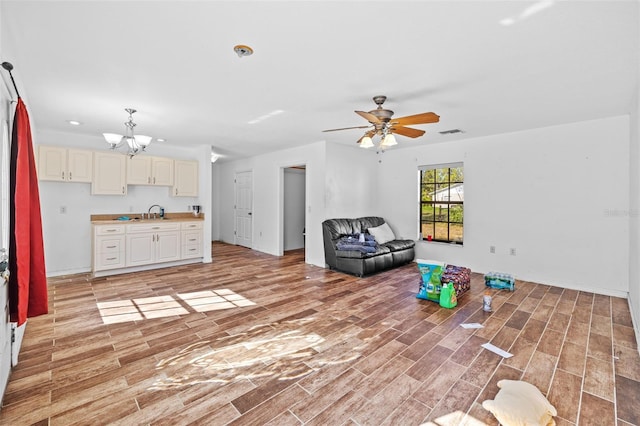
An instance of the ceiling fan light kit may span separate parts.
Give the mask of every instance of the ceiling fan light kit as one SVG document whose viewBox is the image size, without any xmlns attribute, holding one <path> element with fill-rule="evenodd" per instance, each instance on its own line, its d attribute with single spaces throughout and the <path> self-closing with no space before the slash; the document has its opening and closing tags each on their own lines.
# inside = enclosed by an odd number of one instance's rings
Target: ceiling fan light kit
<svg viewBox="0 0 640 426">
<path fill-rule="evenodd" d="M 125 146 L 127 150 L 126 154 L 132 157 L 140 153 L 145 151 L 147 146 L 151 143 L 152 137 L 144 135 L 134 135 L 134 127 L 137 125 L 133 121 L 132 115 L 137 111 L 132 108 L 125 108 L 125 110 L 129 115 L 129 119 L 124 123 L 125 127 L 125 134 L 123 135 L 112 133 L 103 133 L 103 136 L 109 145 L 110 149 L 115 150 Z"/>
<path fill-rule="evenodd" d="M 324 130 L 325 132 L 365 128 L 370 129 L 356 142 L 363 148 L 370 148 L 375 146 L 372 139 L 373 135 L 379 135 L 378 149 L 384 151 L 384 149 L 397 144 L 394 134 L 398 134 L 404 136 L 412 138 L 423 136 L 426 131 L 405 126 L 407 125 L 426 124 L 439 122 L 439 116 L 432 112 L 418 114 L 392 119 L 394 112 L 382 107 L 387 98 L 381 95 L 373 97 L 373 101 L 377 104 L 377 108 L 368 112 L 360 111 L 354 111 L 359 115 L 369 121 L 370 125 Z"/>
</svg>

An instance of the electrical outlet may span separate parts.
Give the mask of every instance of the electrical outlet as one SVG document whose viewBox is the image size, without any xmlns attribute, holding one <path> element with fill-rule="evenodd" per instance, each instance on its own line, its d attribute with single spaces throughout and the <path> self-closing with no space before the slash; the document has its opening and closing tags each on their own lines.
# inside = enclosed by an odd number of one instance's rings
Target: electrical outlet
<svg viewBox="0 0 640 426">
<path fill-rule="evenodd" d="M 515 256 L 516 254 L 516 248 L 510 248 L 510 255 Z"/>
<path fill-rule="evenodd" d="M 495 246 L 490 246 L 489 248 L 489 252 L 493 254 L 495 254 Z"/>
<path fill-rule="evenodd" d="M 65 214 L 67 213 L 67 209 L 66 206 L 60 206 L 60 210 L 59 210 L 61 214 Z"/>
</svg>

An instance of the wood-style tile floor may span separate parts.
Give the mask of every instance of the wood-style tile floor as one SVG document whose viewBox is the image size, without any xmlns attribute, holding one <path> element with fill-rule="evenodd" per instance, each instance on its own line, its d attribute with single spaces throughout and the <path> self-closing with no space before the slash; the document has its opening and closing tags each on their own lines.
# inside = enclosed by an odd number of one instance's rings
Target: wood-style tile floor
<svg viewBox="0 0 640 426">
<path fill-rule="evenodd" d="M 18 366 L 13 370 L 0 413 L 0 424 L 23 425 L 121 424 L 126 425 L 222 424 L 323 425 L 413 425 L 498 424 L 480 403 L 495 396 L 499 379 L 522 379 L 536 385 L 558 409 L 557 425 L 640 425 L 640 359 L 626 300 L 520 281 L 514 292 L 493 290 L 493 313 L 482 312 L 483 276 L 473 273 L 472 288 L 452 311 L 415 297 L 420 278 L 415 264 L 361 279 L 305 264 L 303 251 L 294 251 L 280 258 L 221 243 L 213 243 L 213 264 L 202 264 L 94 279 L 86 275 L 49 279 L 50 314 L 29 320 Z M 486 341 L 515 354 L 507 360 L 480 347 Z M 483 329 L 463 329 L 461 323 L 482 322 Z"/>
</svg>

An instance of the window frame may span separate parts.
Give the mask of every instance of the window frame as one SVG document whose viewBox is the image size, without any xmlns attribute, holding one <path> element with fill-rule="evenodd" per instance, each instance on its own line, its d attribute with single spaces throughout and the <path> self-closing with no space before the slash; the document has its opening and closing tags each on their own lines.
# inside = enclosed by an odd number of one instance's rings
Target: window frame
<svg viewBox="0 0 640 426">
<path fill-rule="evenodd" d="M 432 165 L 422 166 L 418 168 L 419 185 L 418 204 L 418 224 L 422 241 L 428 241 L 459 245 L 464 245 L 464 195 L 461 201 L 452 201 L 451 189 L 456 187 L 462 185 L 464 194 L 464 162 L 458 162 L 456 163 L 436 164 Z M 436 224 L 441 223 L 446 224 L 447 235 L 445 240 L 440 235 L 437 239 Z M 455 220 L 451 221 L 452 206 L 461 206 L 461 217 L 459 221 Z M 446 205 L 446 220 L 437 220 L 436 207 Z M 453 225 L 460 225 L 462 233 L 459 239 L 452 239 L 451 229 Z M 445 185 L 448 190 L 446 195 L 441 200 L 436 199 L 436 194 L 440 185 Z M 451 173 L 451 169 L 462 168 L 462 180 L 452 180 Z M 432 187 L 433 200 L 423 200 L 423 191 L 426 187 Z M 432 206 L 432 220 L 426 221 L 424 219 L 425 206 Z M 425 173 L 432 170 L 436 170 L 433 182 L 425 183 Z M 433 224 L 432 238 L 429 240 L 428 233 L 423 232 L 423 226 L 427 224 Z M 438 181 L 438 170 L 446 169 L 446 181 Z"/>
</svg>

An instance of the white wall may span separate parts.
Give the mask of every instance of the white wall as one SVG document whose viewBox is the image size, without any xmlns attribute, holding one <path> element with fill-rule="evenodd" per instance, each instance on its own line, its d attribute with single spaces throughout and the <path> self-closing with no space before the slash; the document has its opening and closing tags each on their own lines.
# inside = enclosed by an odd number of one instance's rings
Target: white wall
<svg viewBox="0 0 640 426">
<path fill-rule="evenodd" d="M 303 164 L 306 165 L 306 262 L 315 265 L 324 266 L 324 256 L 321 231 L 316 224 L 324 220 L 325 204 L 324 196 L 325 180 L 326 151 L 324 141 L 312 144 L 254 157 L 220 164 L 220 239 L 225 242 L 234 243 L 234 177 L 237 172 L 252 171 L 253 181 L 253 249 L 279 256 L 283 251 L 283 243 L 281 226 L 283 214 L 282 198 L 283 184 L 281 180 L 282 168 Z"/>
<path fill-rule="evenodd" d="M 211 231 L 211 241 L 215 241 L 220 240 L 220 166 L 219 168 L 220 163 L 212 163 L 211 168 L 212 177 L 211 192 L 211 204 L 212 202 L 211 215 L 212 222 Z"/>
<path fill-rule="evenodd" d="M 1 132 L 0 134 L 0 177 L 0 247 L 6 248 L 8 254 L 9 236 L 9 183 L 7 177 L 9 173 L 9 139 L 5 140 Z M 4 394 L 10 373 L 12 360 L 12 347 L 11 328 L 8 324 L 9 317 L 5 312 L 0 319 L 0 400 Z M 11 113 L 13 109 L 10 103 L 13 94 L 12 89 L 8 89 L 6 84 L 9 80 L 9 74 L 1 68 L 0 85 L 0 132 L 4 131 L 4 125 L 10 133 L 11 125 Z M 8 284 L 0 279 L 0 308 L 3 312 L 7 304 L 8 290 Z M 4 62 L 6 51 L 3 45 L 4 39 L 0 33 L 0 59 Z M 0 8 L 0 27 L 3 22 L 2 6 Z M 20 329 L 24 330 L 25 326 Z"/>
<path fill-rule="evenodd" d="M 253 249 L 275 255 L 282 255 L 284 245 L 281 226 L 283 215 L 282 195 L 283 191 L 282 168 L 306 164 L 306 263 L 325 267 L 321 224 L 324 219 L 340 217 L 356 217 L 376 214 L 378 203 L 376 185 L 377 157 L 374 151 L 368 151 L 355 147 L 319 142 L 300 147 L 221 164 L 220 169 L 220 240 L 234 244 L 234 177 L 236 172 L 253 171 Z"/>
<path fill-rule="evenodd" d="M 389 151 L 380 165 L 379 184 L 382 215 L 397 227 L 401 235 L 417 238 L 419 230 L 416 201 L 418 192 L 417 167 L 423 165 L 464 161 L 465 181 L 465 222 L 464 247 L 432 242 L 419 242 L 416 247 L 416 257 L 429 258 L 466 266 L 477 272 L 498 271 L 513 273 L 520 279 L 624 297 L 628 291 L 629 222 L 626 214 L 629 210 L 629 117 L 617 117 L 447 143 Z M 496 254 L 489 254 L 489 245 L 496 246 Z M 509 255 L 509 248 L 516 248 L 516 256 Z M 553 191 L 554 187 L 571 190 Z"/>
<path fill-rule="evenodd" d="M 338 144 L 327 144 L 327 161 L 325 183 L 325 198 L 326 208 L 324 219 L 339 218 L 355 218 L 365 216 L 373 216 L 377 215 L 379 203 L 378 194 L 376 188 L 377 181 L 376 176 L 378 160 L 386 154 L 377 155 L 374 149 L 360 149 L 356 144 L 352 147 Z"/>
<path fill-rule="evenodd" d="M 165 208 L 166 212 L 186 212 L 189 205 L 202 204 L 205 215 L 204 231 L 206 236 L 211 234 L 211 186 L 210 147 L 206 146 L 189 149 L 172 148 L 152 143 L 147 153 L 139 155 L 154 155 L 182 159 L 199 160 L 199 181 L 201 197 L 171 197 L 169 187 L 156 187 L 129 185 L 125 196 L 90 195 L 91 187 L 90 183 L 40 182 L 40 192 L 47 276 L 52 276 L 91 271 L 91 233 L 90 214 L 145 213 L 152 204 L 159 204 Z M 71 147 L 79 147 L 92 150 L 107 149 L 100 135 L 89 136 L 70 133 L 44 132 L 34 129 L 34 139 L 37 144 Z M 204 246 L 204 262 L 211 262 L 209 241 Z M 61 207 L 66 207 L 66 213 L 59 212 Z"/>
<path fill-rule="evenodd" d="M 633 320 L 637 342 L 640 342 L 640 85 L 638 85 L 634 94 L 631 110 L 630 125 L 630 153 L 629 157 L 630 177 L 630 190 L 629 197 L 630 201 L 629 216 L 629 225 L 630 229 L 629 238 L 629 248 L 630 252 L 629 261 L 629 297 L 628 301 Z M 638 72 L 640 82 L 640 66 Z"/>
<path fill-rule="evenodd" d="M 305 180 L 305 171 L 297 169 L 288 168 L 284 170 L 283 215 L 284 251 L 302 248 L 304 247 L 305 209 Z"/>
</svg>

